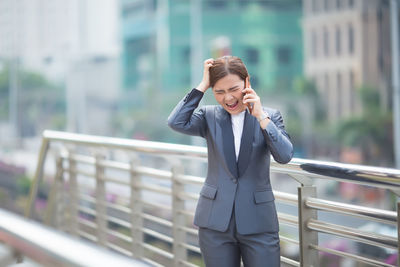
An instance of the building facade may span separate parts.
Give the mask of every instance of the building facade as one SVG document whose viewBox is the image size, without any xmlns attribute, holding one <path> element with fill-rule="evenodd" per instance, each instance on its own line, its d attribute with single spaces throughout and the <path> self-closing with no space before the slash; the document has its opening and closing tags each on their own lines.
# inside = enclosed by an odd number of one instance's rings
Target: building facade
<svg viewBox="0 0 400 267">
<path fill-rule="evenodd" d="M 246 64 L 251 75 L 251 81 L 254 88 L 269 91 L 290 89 L 293 78 L 302 74 L 302 39 L 300 18 L 302 12 L 300 0 L 263 1 L 221 0 L 192 1 L 182 0 L 157 0 L 152 1 L 136 0 L 121 0 L 124 84 L 125 89 L 136 91 L 141 95 L 150 92 L 156 93 L 161 90 L 167 92 L 186 91 L 197 84 L 201 79 L 203 59 L 229 54 L 241 57 Z"/>
<path fill-rule="evenodd" d="M 304 16 L 303 24 L 304 50 L 304 67 L 305 75 L 315 81 L 317 87 L 320 94 L 325 101 L 329 120 L 333 121 L 353 115 L 360 114 L 362 107 L 356 91 L 362 86 L 371 87 L 379 91 L 382 107 L 387 108 L 389 104 L 390 86 L 390 24 L 389 1 L 385 0 L 304 0 L 303 4 Z"/>
</svg>

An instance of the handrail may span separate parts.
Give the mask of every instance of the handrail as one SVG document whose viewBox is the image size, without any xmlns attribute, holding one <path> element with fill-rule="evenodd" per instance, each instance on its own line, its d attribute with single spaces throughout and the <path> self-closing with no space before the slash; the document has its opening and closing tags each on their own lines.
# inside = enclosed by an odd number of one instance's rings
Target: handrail
<svg viewBox="0 0 400 267">
<path fill-rule="evenodd" d="M 0 209 L 0 241 L 10 246 L 19 252 L 38 262 L 47 266 L 123 266 L 130 267 L 134 266 L 139 267 L 148 265 L 133 259 L 125 257 L 105 249 L 77 239 L 72 238 L 63 233 L 52 230 L 49 228 L 16 215 L 10 212 Z"/>
<path fill-rule="evenodd" d="M 185 201 L 192 202 L 198 199 L 198 195 L 184 189 L 185 185 L 201 185 L 205 178 L 184 173 L 180 159 L 191 159 L 205 161 L 207 157 L 207 148 L 200 147 L 106 137 L 51 131 L 45 131 L 35 176 L 31 189 L 29 203 L 25 214 L 29 217 L 31 213 L 38 186 L 42 178 L 44 164 L 50 146 L 54 143 L 66 145 L 69 152 L 62 148 L 57 159 L 57 177 L 62 177 L 62 173 L 66 173 L 71 186 L 69 192 L 75 194 L 77 175 L 83 175 L 87 179 L 96 179 L 96 197 L 88 201 L 97 207 L 95 208 L 78 207 L 79 196 L 72 196 L 73 200 L 69 213 L 78 218 L 79 211 L 96 217 L 96 228 L 99 236 L 92 236 L 100 245 L 115 246 L 105 241 L 103 232 L 107 234 L 107 220 L 131 230 L 131 236 L 122 238 L 131 240 L 135 247 L 132 253 L 144 256 L 143 251 L 153 252 L 167 259 L 173 260 L 175 265 L 182 261 L 183 265 L 191 265 L 185 260 L 186 250 L 193 245 L 185 242 L 185 232 L 194 233 L 194 229 L 185 229 L 186 216 L 193 217 L 192 211 L 184 210 Z M 300 182 L 297 195 L 274 191 L 276 201 L 298 207 L 298 217 L 278 212 L 279 222 L 291 226 L 298 227 L 299 235 L 301 266 L 317 266 L 318 249 L 310 249 L 311 245 L 318 246 L 318 232 L 325 233 L 376 246 L 399 250 L 398 238 L 361 231 L 357 229 L 318 220 L 317 211 L 326 211 L 338 214 L 347 215 L 391 225 L 399 223 L 399 212 L 383 210 L 321 199 L 317 198 L 317 188 L 312 178 L 354 183 L 392 190 L 395 194 L 400 194 L 400 170 L 294 158 L 290 163 L 283 165 L 271 160 L 271 173 L 282 173 Z M 124 203 L 129 203 L 123 208 L 127 221 L 107 213 L 108 204 L 105 200 L 105 183 L 123 185 L 130 189 L 130 199 L 124 199 Z M 161 170 L 141 165 L 139 156 L 129 157 L 131 152 L 165 158 L 170 170 Z M 152 236 L 164 241 L 173 240 L 173 256 L 143 242 L 144 234 Z M 151 203 L 140 197 L 142 191 L 172 196 L 173 203 L 169 206 L 159 203 Z M 104 147 L 110 152 L 114 150 L 127 152 L 130 162 L 120 162 L 104 155 Z M 155 220 L 154 216 L 144 212 L 144 208 L 161 209 L 172 213 L 172 221 L 161 218 Z M 148 223 L 157 223 L 172 231 L 172 239 L 160 232 L 158 233 L 143 227 L 144 220 Z M 170 182 L 170 188 L 141 181 L 142 177 L 150 177 Z M 123 180 L 117 179 L 108 169 L 123 171 L 130 178 Z M 70 144 L 80 147 L 90 147 L 89 151 L 69 150 Z M 373 259 L 355 255 L 352 259 L 373 262 Z M 101 148 L 97 156 L 92 154 L 92 147 Z M 80 230 L 71 226 L 71 233 L 80 234 Z M 87 165 L 94 167 L 89 173 L 86 169 Z M 118 251 L 124 248 L 112 247 Z"/>
<path fill-rule="evenodd" d="M 277 169 L 284 169 L 285 173 L 302 174 L 310 177 L 335 179 L 340 181 L 358 183 L 391 189 L 400 189 L 400 170 L 396 169 L 368 166 L 329 162 L 305 159 L 293 158 L 290 163 L 283 165 L 273 161 L 271 165 Z M 208 150 L 204 147 L 165 143 L 149 141 L 142 141 L 118 138 L 88 135 L 46 130 L 43 133 L 43 139 L 49 141 L 61 141 L 69 143 L 90 145 L 94 146 L 133 150 L 137 152 L 142 152 L 163 155 L 173 154 L 174 156 L 193 157 L 206 159 Z"/>
</svg>

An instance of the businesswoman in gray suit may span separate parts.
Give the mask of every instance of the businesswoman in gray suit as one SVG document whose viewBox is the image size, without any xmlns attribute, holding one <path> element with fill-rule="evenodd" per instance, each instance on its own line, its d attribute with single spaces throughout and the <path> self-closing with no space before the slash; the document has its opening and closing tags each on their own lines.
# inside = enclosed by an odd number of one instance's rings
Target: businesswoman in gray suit
<svg viewBox="0 0 400 267">
<path fill-rule="evenodd" d="M 200 84 L 185 96 L 177 105 L 168 118 L 168 126 L 181 133 L 203 137 L 207 140 L 208 156 L 208 173 L 201 191 L 195 214 L 194 222 L 199 228 L 199 244 L 207 267 L 239 267 L 241 258 L 246 267 L 273 267 L 280 266 L 279 228 L 270 179 L 270 154 L 279 163 L 287 163 L 292 159 L 293 147 L 289 137 L 285 130 L 282 117 L 279 111 L 270 108 L 262 107 L 259 96 L 248 84 L 249 75 L 245 66 L 240 57 L 226 56 L 221 58 L 205 60 L 203 78 Z M 204 106 L 196 110 L 204 94 L 210 86 L 219 105 L 215 106 Z"/>
</svg>

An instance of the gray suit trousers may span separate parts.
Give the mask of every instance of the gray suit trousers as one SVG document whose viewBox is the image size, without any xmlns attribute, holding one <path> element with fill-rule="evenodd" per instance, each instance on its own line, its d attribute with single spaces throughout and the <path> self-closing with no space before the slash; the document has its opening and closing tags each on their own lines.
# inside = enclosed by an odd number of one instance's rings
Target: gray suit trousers
<svg viewBox="0 0 400 267">
<path fill-rule="evenodd" d="M 279 236 L 278 232 L 241 235 L 236 230 L 236 224 L 235 215 L 233 211 L 227 231 L 221 232 L 206 228 L 199 228 L 199 243 L 204 260 L 207 267 L 240 267 L 240 260 L 242 259 L 245 267 L 280 267 L 280 253 Z"/>
</svg>

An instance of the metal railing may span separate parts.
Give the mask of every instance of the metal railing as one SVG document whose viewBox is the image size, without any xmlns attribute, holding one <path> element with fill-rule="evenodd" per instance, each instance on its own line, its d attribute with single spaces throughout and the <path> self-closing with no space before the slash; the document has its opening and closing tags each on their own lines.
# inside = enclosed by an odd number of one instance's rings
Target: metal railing
<svg viewBox="0 0 400 267">
<path fill-rule="evenodd" d="M 205 147 L 199 147 L 153 142 L 84 135 L 51 131 L 44 131 L 35 177 L 31 189 L 29 204 L 26 210 L 26 216 L 32 216 L 39 185 L 43 179 L 45 162 L 49 154 L 54 158 L 56 168 L 55 175 L 51 176 L 52 185 L 45 217 L 46 223 L 129 256 L 135 256 L 157 266 L 197 266 L 196 256 L 201 255 L 197 242 L 197 230 L 192 225 L 195 202 L 204 178 L 189 172 L 194 169 L 204 169 L 206 165 L 207 152 Z M 299 182 L 297 195 L 273 190 L 277 203 L 297 207 L 297 215 L 281 212 L 278 207 L 278 216 L 280 224 L 295 228 L 298 233 L 298 238 L 281 235 L 281 241 L 299 247 L 299 259 L 281 256 L 282 263 L 291 266 L 320 266 L 320 253 L 326 253 L 374 266 L 399 266 L 399 259 L 396 265 L 368 256 L 322 246 L 318 243 L 320 235 L 328 235 L 390 250 L 399 256 L 399 230 L 396 236 L 384 234 L 330 222 L 318 218 L 319 213 L 323 212 L 339 216 L 349 216 L 398 228 L 399 220 L 399 203 L 396 210 L 386 210 L 317 198 L 317 182 L 338 181 L 364 185 L 391 191 L 398 196 L 400 191 L 400 170 L 299 159 L 294 159 L 288 164 L 282 165 L 275 162 L 271 162 L 271 174 L 276 175 L 286 175 Z"/>
<path fill-rule="evenodd" d="M 144 267 L 148 265 L 133 259 L 128 258 L 89 243 L 76 239 L 27 219 L 4 210 L 0 210 L 0 244 L 3 243 L 9 247 L 9 252 L 0 256 L 0 266 L 8 266 L 21 260 L 21 254 L 44 266 L 109 266 Z"/>
</svg>

